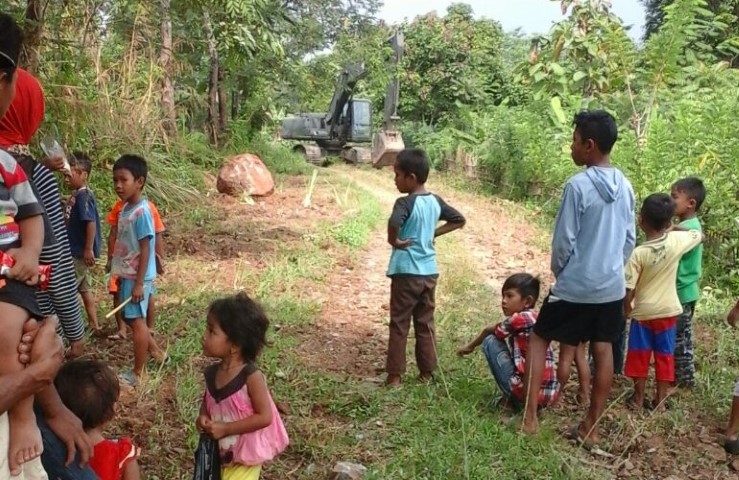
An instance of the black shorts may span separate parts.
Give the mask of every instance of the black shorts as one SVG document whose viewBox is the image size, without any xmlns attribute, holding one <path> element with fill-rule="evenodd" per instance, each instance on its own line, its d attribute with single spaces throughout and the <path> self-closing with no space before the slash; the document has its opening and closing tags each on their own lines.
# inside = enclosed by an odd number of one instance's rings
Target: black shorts
<svg viewBox="0 0 739 480">
<path fill-rule="evenodd" d="M 551 294 L 544 301 L 533 330 L 540 337 L 550 341 L 557 341 L 567 345 L 576 346 L 583 342 L 614 342 L 625 329 L 625 320 L 622 300 L 601 304 L 589 304 L 568 302 L 560 299 L 551 302 Z"/>
<path fill-rule="evenodd" d="M 0 290 L 0 302 L 15 305 L 24 309 L 29 313 L 30 318 L 42 319 L 43 315 L 37 302 L 36 289 L 18 281 L 9 279 L 1 279 L 6 283 Z"/>
</svg>

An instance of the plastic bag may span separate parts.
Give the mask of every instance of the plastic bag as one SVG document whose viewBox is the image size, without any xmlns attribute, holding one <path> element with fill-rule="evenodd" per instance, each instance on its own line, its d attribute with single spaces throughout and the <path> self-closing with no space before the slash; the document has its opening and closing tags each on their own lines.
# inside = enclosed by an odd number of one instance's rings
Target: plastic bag
<svg viewBox="0 0 739 480">
<path fill-rule="evenodd" d="M 220 456 L 218 442 L 206 435 L 201 435 L 197 449 L 195 453 L 195 468 L 193 480 L 221 480 Z"/>
</svg>

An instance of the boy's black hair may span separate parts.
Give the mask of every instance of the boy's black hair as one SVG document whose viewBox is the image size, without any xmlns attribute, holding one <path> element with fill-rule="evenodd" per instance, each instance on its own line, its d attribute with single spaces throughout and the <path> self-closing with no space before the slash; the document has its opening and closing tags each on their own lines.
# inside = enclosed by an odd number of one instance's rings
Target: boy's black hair
<svg viewBox="0 0 739 480">
<path fill-rule="evenodd" d="M 610 153 L 618 138 L 618 131 L 615 119 L 611 114 L 603 110 L 594 110 L 592 111 L 582 111 L 576 114 L 573 121 L 573 125 L 583 141 L 592 139 L 600 151 L 605 154 Z"/>
<path fill-rule="evenodd" d="M 670 224 L 675 212 L 675 204 L 672 198 L 668 195 L 664 193 L 655 193 L 648 196 L 643 203 L 640 211 L 641 215 L 642 221 L 655 230 L 662 230 L 667 228 Z"/>
<path fill-rule="evenodd" d="M 129 154 L 124 154 L 115 163 L 112 171 L 124 169 L 129 171 L 136 180 L 140 178 L 147 179 L 148 171 L 148 166 L 146 160 L 141 156 Z"/>
<path fill-rule="evenodd" d="M 91 172 L 92 164 L 91 160 L 87 154 L 83 152 L 79 151 L 73 151 L 69 159 L 71 168 L 77 168 L 88 173 L 88 176 Z"/>
<path fill-rule="evenodd" d="M 536 303 L 540 293 L 540 281 L 538 277 L 535 277 L 527 273 L 519 273 L 509 276 L 505 281 L 501 291 L 504 292 L 513 289 L 518 291 L 522 298 L 530 296 L 533 298 L 533 302 Z"/>
<path fill-rule="evenodd" d="M 213 316 L 231 343 L 241 348 L 242 359 L 246 362 L 254 362 L 267 343 L 266 334 L 269 326 L 269 322 L 261 306 L 253 300 L 243 291 L 235 295 L 216 300 L 210 305 L 208 313 Z"/>
<path fill-rule="evenodd" d="M 23 36 L 21 30 L 15 21 L 13 17 L 5 13 L 0 13 L 0 73 L 5 73 L 3 81 L 9 82 L 18 66 L 18 62 L 21 50 Z"/>
<path fill-rule="evenodd" d="M 673 188 L 687 195 L 691 199 L 695 200 L 696 204 L 695 210 L 698 211 L 705 200 L 706 196 L 706 190 L 704 184 L 701 179 L 691 176 L 679 180 L 673 184 Z"/>
<path fill-rule="evenodd" d="M 103 362 L 95 360 L 78 360 L 67 361 L 60 369 L 54 381 L 55 386 L 64 405 L 81 420 L 85 431 L 103 425 L 112 419 L 115 413 L 114 405 L 118 400 L 120 392 L 119 382 L 114 372 Z"/>
<path fill-rule="evenodd" d="M 398 169 L 407 175 L 414 174 L 416 177 L 419 184 L 423 184 L 427 181 L 430 169 L 430 162 L 425 151 L 421 149 L 404 149 L 398 154 L 396 162 Z"/>
</svg>

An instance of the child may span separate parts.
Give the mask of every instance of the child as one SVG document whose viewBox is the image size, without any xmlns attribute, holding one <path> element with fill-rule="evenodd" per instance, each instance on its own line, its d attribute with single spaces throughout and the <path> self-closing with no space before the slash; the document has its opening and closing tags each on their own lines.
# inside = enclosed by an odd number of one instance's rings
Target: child
<svg viewBox="0 0 739 480">
<path fill-rule="evenodd" d="M 645 400 L 645 389 L 651 357 L 653 352 L 656 376 L 656 395 L 653 406 L 661 406 L 667 395 L 668 387 L 674 380 L 674 354 L 677 317 L 682 311 L 676 287 L 676 277 L 680 257 L 702 243 L 702 234 L 697 231 L 672 231 L 668 233 L 675 210 L 675 205 L 669 195 L 659 193 L 651 195 L 644 200 L 639 217 L 639 224 L 646 237 L 646 241 L 634 250 L 626 270 L 626 283 L 627 293 L 624 302 L 626 317 L 632 319 L 628 339 L 628 348 L 624 374 L 634 380 L 634 393 L 627 403 L 632 408 L 640 410 Z"/>
<path fill-rule="evenodd" d="M 149 200 L 148 203 L 154 221 L 157 275 L 164 274 L 163 260 L 164 254 L 164 247 L 163 232 L 166 230 L 159 213 L 154 203 Z M 118 222 L 118 218 L 124 205 L 124 201 L 118 200 L 106 217 L 106 222 L 110 227 L 107 244 L 108 252 L 108 263 L 106 268 L 109 272 L 117 234 Z M 152 331 L 155 323 L 155 292 L 153 287 L 148 304 L 146 319 L 147 325 Z M 116 315 L 117 333 L 108 337 L 109 340 L 114 340 L 125 339 L 127 336 L 125 324 L 119 311 Z M 119 299 L 117 293 L 117 279 L 112 275 L 108 283 L 108 289 L 113 298 L 113 305 L 115 309 L 119 304 Z"/>
<path fill-rule="evenodd" d="M 223 480 L 258 480 L 262 464 L 271 460 L 285 449 L 289 442 L 287 433 L 271 396 L 263 374 L 258 368 L 256 361 L 266 343 L 266 334 L 269 323 L 261 307 L 244 293 L 214 301 L 209 308 L 203 342 L 204 355 L 222 361 L 205 369 L 206 390 L 196 425 L 199 431 L 218 441 L 220 453 Z"/>
<path fill-rule="evenodd" d="M 696 303 L 699 297 L 703 246 L 699 245 L 683 256 L 679 262 L 677 277 L 677 293 L 682 305 L 682 313 L 678 316 L 676 330 L 675 367 L 676 384 L 680 387 L 691 388 L 695 386 L 695 369 L 693 352 L 692 329 L 692 320 Z M 687 177 L 676 182 L 672 187 L 671 196 L 675 204 L 675 215 L 680 221 L 678 228 L 702 232 L 701 224 L 697 217 L 697 213 L 706 197 L 706 192 L 703 182 L 695 177 Z"/>
<path fill-rule="evenodd" d="M 732 405 L 730 411 L 730 415 L 727 427 L 724 431 L 725 438 L 724 441 L 724 448 L 726 452 L 732 455 L 739 455 L 739 379 L 737 379 L 734 388 L 732 398 Z M 736 328 L 737 322 L 739 319 L 739 299 L 729 312 L 727 316 L 727 322 L 732 328 Z"/>
<path fill-rule="evenodd" d="M 22 335 L 24 323 L 30 318 L 42 318 L 34 290 L 26 283 L 36 283 L 38 279 L 38 262 L 44 239 L 43 209 L 33 192 L 24 171 L 12 156 L 0 149 L 0 251 L 12 257 L 15 261 L 6 278 L 0 278 L 0 317 L 2 324 L 0 331 L 0 375 L 22 371 L 23 367 L 18 358 L 18 345 Z M 9 428 L 9 448 L 0 455 L 7 455 L 10 475 L 19 475 L 27 462 L 37 463 L 43 447 L 42 441 L 33 410 L 33 396 L 18 401 L 8 410 Z M 2 37 L 0 41 L 0 119 L 7 112 L 15 94 L 18 60 L 20 49 L 20 31 L 10 17 L 0 14 Z"/>
<path fill-rule="evenodd" d="M 70 158 L 71 172 L 65 175 L 65 182 L 75 191 L 67 203 L 65 209 L 65 215 L 71 252 L 73 257 L 77 280 L 78 290 L 82 298 L 90 324 L 97 332 L 100 328 L 97 317 L 97 310 L 94 297 L 91 290 L 89 269 L 94 266 L 100 254 L 101 239 L 100 220 L 94 194 L 88 187 L 88 178 L 91 173 L 91 162 L 88 156 L 81 152 L 74 152 Z"/>
<path fill-rule="evenodd" d="M 568 431 L 568 437 L 590 445 L 599 441 L 598 423 L 604 410 L 610 392 L 613 373 L 613 357 L 611 343 L 624 328 L 623 301 L 625 291 L 623 270 L 635 243 L 634 198 L 632 187 L 621 171 L 610 164 L 610 153 L 618 137 L 615 119 L 609 113 L 602 111 L 582 111 L 575 116 L 571 155 L 576 166 L 587 166 L 585 170 L 571 177 L 565 185 L 552 239 L 551 270 L 557 280 L 542 306 L 531 337 L 527 367 L 527 406 L 523 422 L 523 431 L 532 434 L 538 430 L 537 397 L 545 364 L 547 347 L 552 340 L 573 347 L 589 341 L 595 361 L 594 381 L 587 415 L 577 427 Z"/>
<path fill-rule="evenodd" d="M 563 392 L 569 380 L 572 362 L 575 362 L 578 379 L 578 391 L 576 400 L 579 405 L 588 405 L 591 386 L 591 368 L 588 362 L 586 344 L 581 342 L 577 347 L 564 344 L 560 344 L 557 372 L 557 377 L 560 387 Z"/>
<path fill-rule="evenodd" d="M 434 325 L 435 291 L 438 275 L 434 239 L 464 226 L 465 219 L 458 211 L 448 205 L 438 196 L 426 191 L 424 186 L 429 174 L 430 164 L 425 152 L 417 149 L 406 149 L 399 153 L 394 165 L 395 184 L 399 192 L 407 195 L 396 200 L 388 225 L 388 241 L 393 248 L 387 274 L 391 278 L 390 313 L 391 318 L 386 368 L 387 375 L 386 386 L 399 386 L 406 366 L 406 345 L 412 317 L 416 340 L 416 358 L 422 382 L 430 380 L 437 364 Z M 439 220 L 447 221 L 444 225 L 437 227 Z"/>
<path fill-rule="evenodd" d="M 516 408 L 521 408 L 525 399 L 524 382 L 523 382 L 529 335 L 536 321 L 536 313 L 532 310 L 539 296 L 540 280 L 524 272 L 509 277 L 503 284 L 501 304 L 505 320 L 497 324 L 484 328 L 480 335 L 467 345 L 458 350 L 458 354 L 462 356 L 470 354 L 481 344 L 491 371 L 503 395 L 502 407 L 510 405 Z M 553 352 L 550 347 L 547 351 L 544 379 L 538 395 L 539 406 L 543 407 L 556 403 L 560 389 L 559 382 L 555 373 Z"/>
<path fill-rule="evenodd" d="M 83 427 L 94 447 L 94 453 L 90 461 L 90 467 L 101 480 L 139 480 L 141 476 L 137 459 L 141 452 L 128 438 L 108 439 L 103 435 L 105 425 L 115 417 L 115 406 L 119 397 L 119 383 L 115 374 L 105 363 L 94 360 L 73 360 L 64 364 L 54 381 L 57 390 L 64 405 L 82 421 Z"/>
<path fill-rule="evenodd" d="M 145 321 L 152 283 L 156 276 L 155 257 L 155 234 L 152 215 L 148 203 L 143 196 L 143 189 L 146 181 L 148 170 L 146 161 L 137 155 L 123 155 L 113 165 L 113 179 L 116 193 L 125 203 L 118 220 L 117 237 L 112 258 L 111 274 L 118 276 L 118 293 L 121 303 L 131 299 L 122 310 L 123 319 L 132 328 L 134 348 L 134 366 L 133 375 L 124 374 L 123 379 L 132 385 L 137 385 L 143 374 L 148 352 L 158 361 L 163 360 L 164 354 L 156 343 Z"/>
</svg>

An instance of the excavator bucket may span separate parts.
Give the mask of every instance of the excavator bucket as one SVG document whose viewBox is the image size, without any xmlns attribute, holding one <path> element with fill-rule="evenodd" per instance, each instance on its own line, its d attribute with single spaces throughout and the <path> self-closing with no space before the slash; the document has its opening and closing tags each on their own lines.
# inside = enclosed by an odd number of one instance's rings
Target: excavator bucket
<svg viewBox="0 0 739 480">
<path fill-rule="evenodd" d="M 380 169 L 385 166 L 392 166 L 399 152 L 403 150 L 405 146 L 400 132 L 395 130 L 382 130 L 375 134 L 372 144 L 372 148 L 371 159 L 373 167 Z"/>
</svg>

